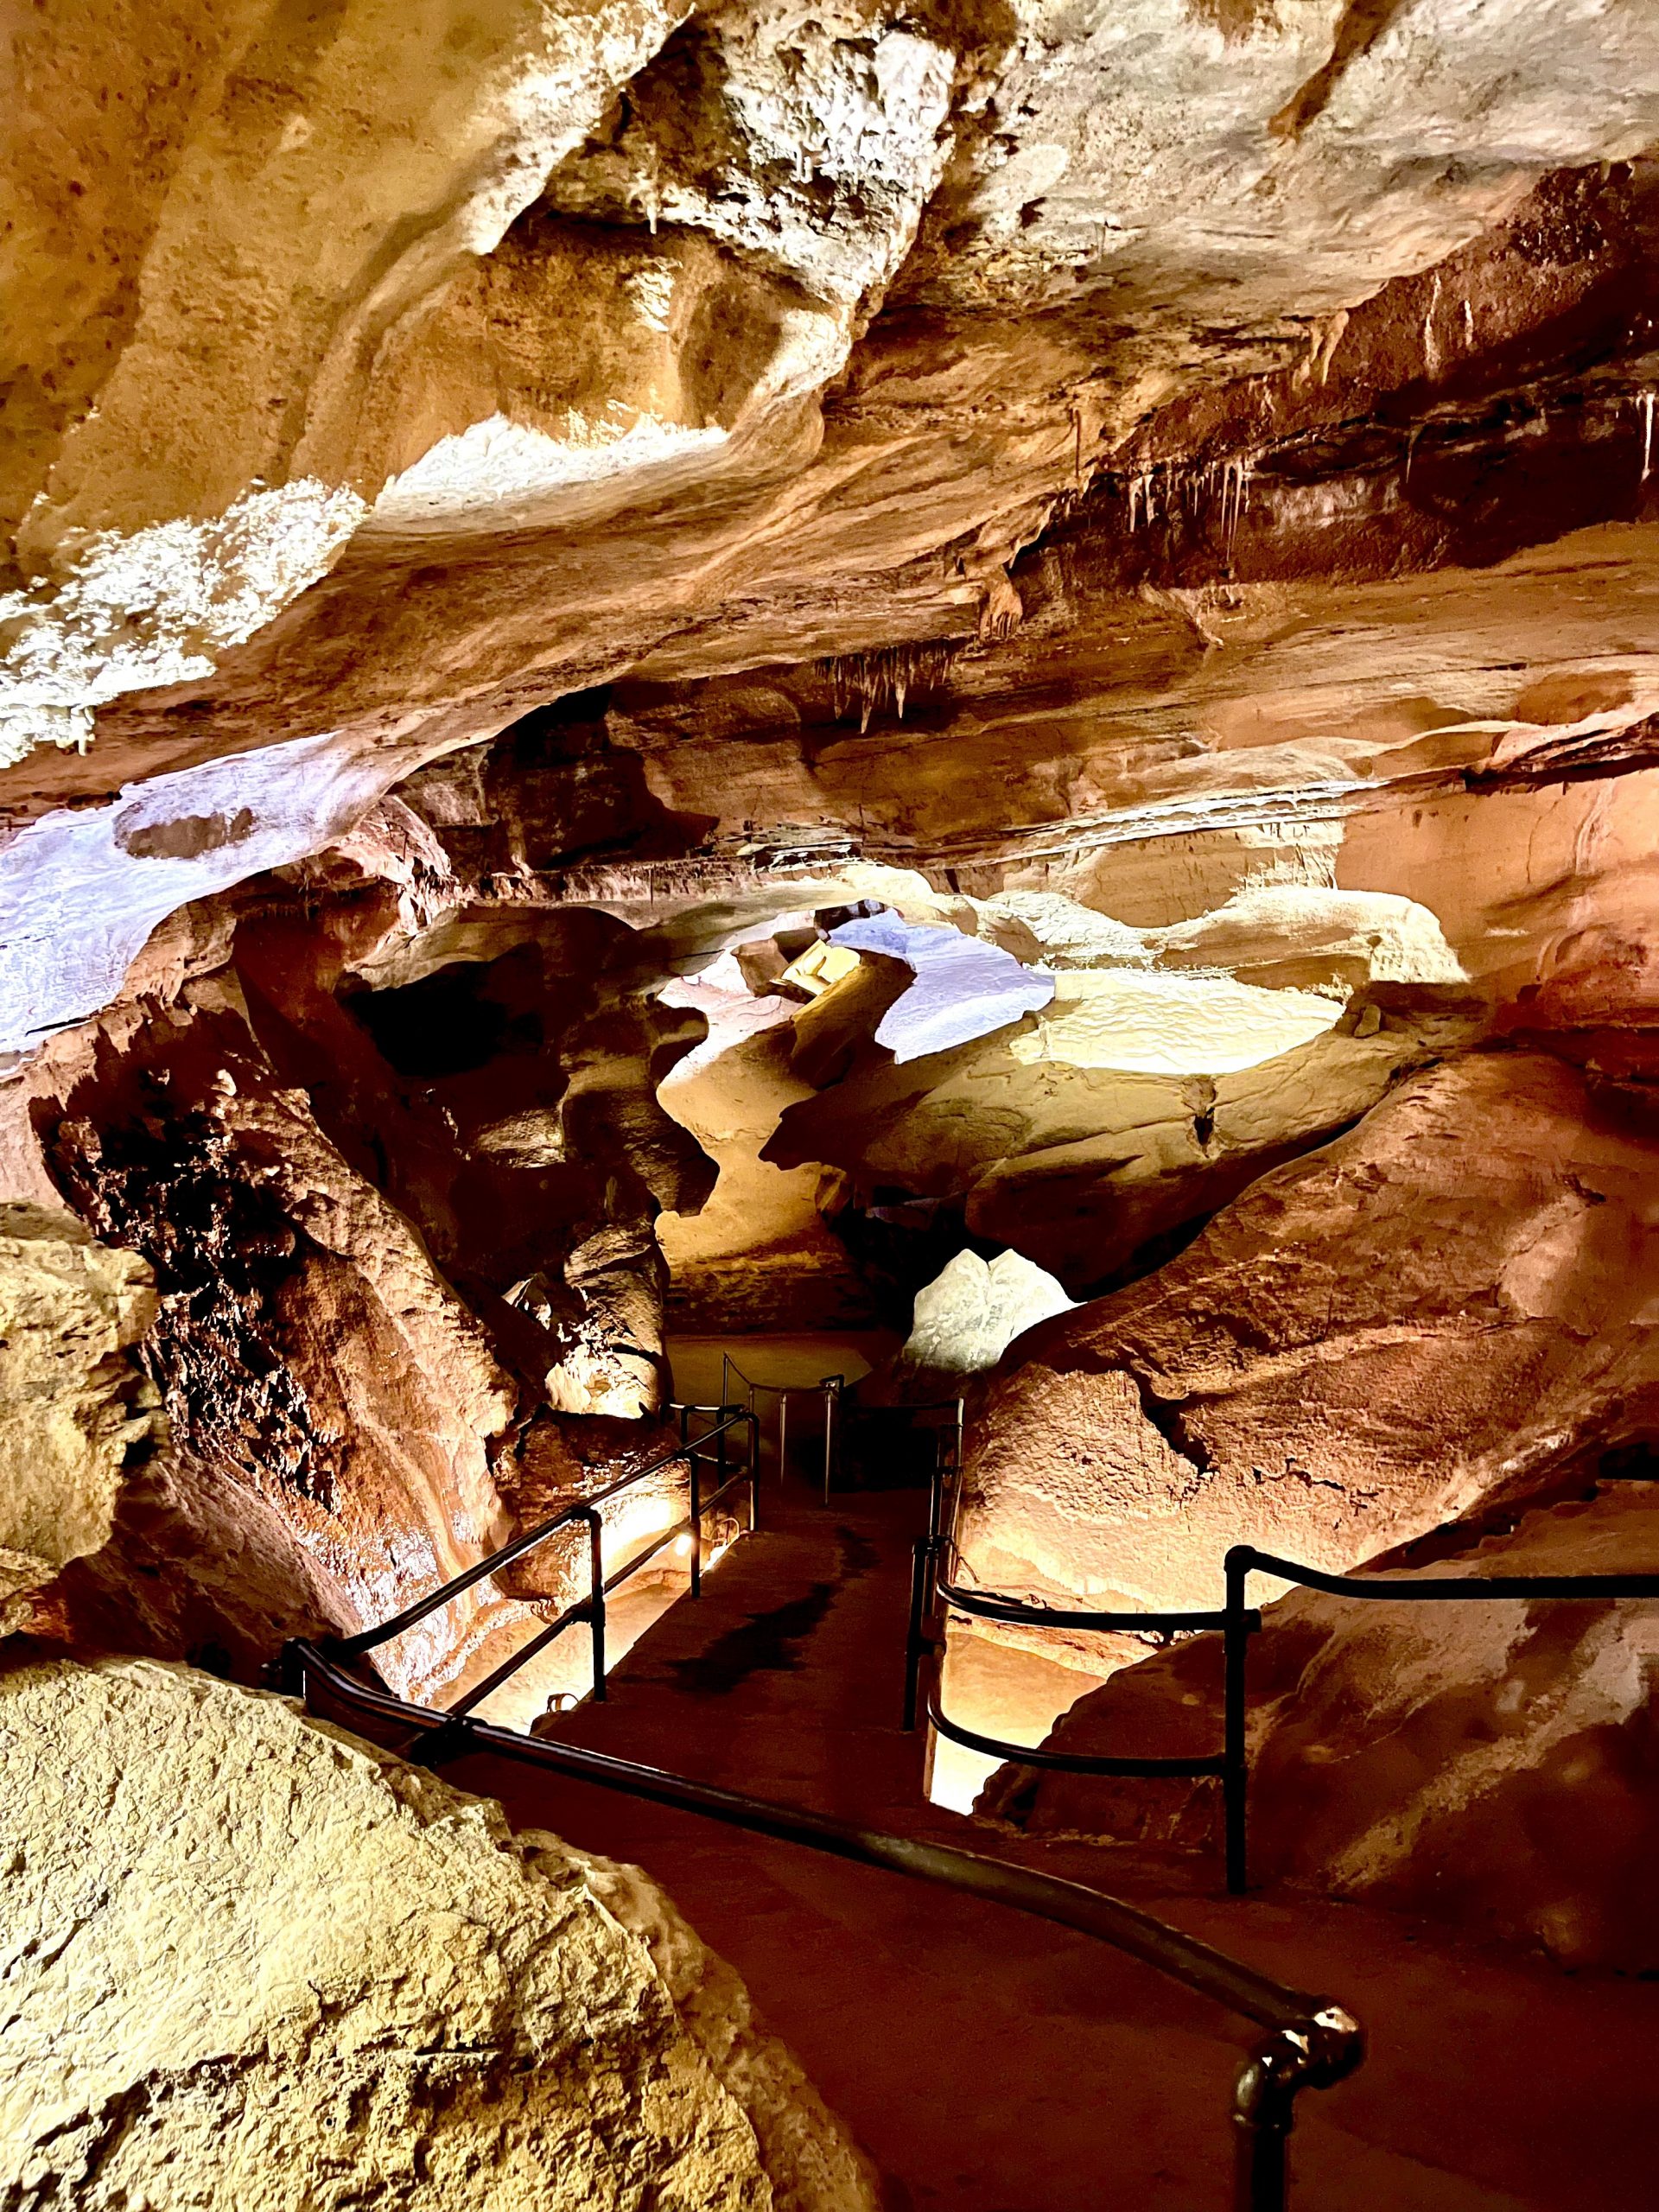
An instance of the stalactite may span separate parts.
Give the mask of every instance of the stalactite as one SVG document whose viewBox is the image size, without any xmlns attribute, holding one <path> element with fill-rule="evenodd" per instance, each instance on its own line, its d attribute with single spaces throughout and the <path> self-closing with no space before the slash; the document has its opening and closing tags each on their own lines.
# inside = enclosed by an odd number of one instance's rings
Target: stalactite
<svg viewBox="0 0 1659 2212">
<path fill-rule="evenodd" d="M 944 688 L 957 647 L 948 642 L 906 643 L 830 658 L 826 664 L 831 677 L 836 719 L 849 721 L 856 711 L 861 732 L 868 731 L 872 719 L 884 704 L 891 704 L 897 718 L 902 721 L 911 696 L 929 695 Z"/>
</svg>

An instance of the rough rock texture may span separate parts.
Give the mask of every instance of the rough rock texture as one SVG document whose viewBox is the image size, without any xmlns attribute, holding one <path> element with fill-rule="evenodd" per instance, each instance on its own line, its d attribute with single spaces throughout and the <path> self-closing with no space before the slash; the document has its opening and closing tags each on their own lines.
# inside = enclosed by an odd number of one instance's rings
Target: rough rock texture
<svg viewBox="0 0 1659 2212">
<path fill-rule="evenodd" d="M 0 1627 L 15 1621 L 23 1610 L 11 1601 L 50 1582 L 70 1562 L 99 1550 L 109 1538 L 124 1481 L 157 1439 L 154 1391 L 130 1354 L 157 1313 L 149 1271 L 135 1253 L 99 1246 L 73 1216 L 21 1202 L 0 1205 Z"/>
<path fill-rule="evenodd" d="M 1014 1251 L 1002 1252 L 988 1262 L 965 1249 L 915 1297 L 912 1331 L 896 1362 L 898 1379 L 919 1386 L 928 1380 L 957 1380 L 993 1369 L 1021 1332 L 1072 1307 L 1058 1282 Z"/>
<path fill-rule="evenodd" d="M 798 1001 L 766 992 L 752 993 L 734 955 L 724 954 L 693 978 L 678 980 L 662 994 L 663 1001 L 702 1014 L 709 1025 L 706 1039 L 676 1065 L 658 1089 L 659 1103 L 691 1133 L 718 1171 L 714 1190 L 697 1213 L 664 1212 L 657 1230 L 670 1273 L 669 1310 L 682 1329 L 759 1331 L 868 1319 L 870 1294 L 825 1221 L 826 1200 L 833 1201 L 837 1179 L 813 1163 L 785 1171 L 761 1157 L 783 1112 L 812 1092 L 791 1065 Z"/>
<path fill-rule="evenodd" d="M 8 2033 L 0 2068 L 0 2184 L 16 2202 L 71 2202 L 95 2212 L 146 2202 L 301 2211 L 356 2201 L 409 2209 L 672 2207 L 674 2212 L 854 2212 L 877 2201 L 864 2164 L 784 2050 L 753 2018 L 743 1989 L 638 1871 L 588 1860 L 543 1834 L 512 1834 L 499 1810 L 296 1713 L 287 1703 L 152 1662 L 11 1663 L 0 1678 L 0 1730 L 8 1779 L 0 1821 Z"/>
<path fill-rule="evenodd" d="M 13 125 L 1 156 L 0 1058 L 0 1191 L 76 1209 L 150 1258 L 168 1301 L 156 1357 L 176 1439 L 130 1494 L 116 1537 L 48 1597 L 55 1632 L 118 1619 L 124 1572 L 134 1641 L 251 1659 L 258 1626 L 372 1615 L 465 1559 L 584 1459 L 557 1424 L 653 1414 L 663 1393 L 664 1305 L 718 1324 L 894 1315 L 967 1240 L 1014 1248 L 1083 1296 L 1133 1283 L 1266 1173 L 1396 1108 L 1400 1086 L 1495 1036 L 1585 1073 L 1563 1113 L 1648 1115 L 1659 1065 L 1659 658 L 1649 643 L 1659 566 L 1659 77 L 1640 0 L 1444 0 L 930 7 L 428 3 L 413 16 L 346 0 L 313 17 L 175 1 L 145 19 L 46 0 L 17 33 Z M 975 971 L 930 1031 L 925 975 L 878 951 L 816 1006 L 751 1028 L 788 938 L 847 926 Z M 517 1613 L 434 1627 L 409 1679 L 451 1680 Z M 753 996 L 716 1051 L 715 963 L 749 953 Z M 1173 1480 L 1220 1492 L 1177 1437 Z M 1624 1422 L 1611 1385 L 1583 1421 Z"/>
<path fill-rule="evenodd" d="M 950 1206 L 976 1234 L 1008 1243 L 1077 1293 L 1097 1290 L 1162 1254 L 1160 1244 L 1220 1206 L 1259 1174 L 1362 1117 L 1405 1072 L 1471 1041 L 1484 1026 L 1479 1003 L 1464 987 L 1433 981 L 1369 982 L 1372 966 L 1402 965 L 1329 940 L 1342 903 L 1310 893 L 1288 925 L 1271 910 L 1239 931 L 1243 955 L 1270 983 L 1154 965 L 1205 942 L 1199 930 L 1143 933 L 1122 929 L 1109 952 L 1077 936 L 1101 916 L 1053 893 L 1039 901 L 1052 942 L 1034 944 L 1057 970 L 1049 1004 L 970 1043 L 900 1065 L 854 1015 L 849 1047 L 825 1070 L 818 1055 L 797 1053 L 796 1067 L 833 1075 L 817 1097 L 786 1108 L 764 1155 L 787 1168 L 813 1158 L 838 1166 L 866 1192 L 880 1187 Z M 1026 926 L 1002 900 L 981 906 L 979 927 Z M 1340 969 L 1359 967 L 1344 1004 Z M 1330 995 L 1296 987 L 1286 974 L 1322 985 Z M 1328 942 L 1306 942 L 1324 918 Z M 853 1013 L 851 980 L 836 988 Z"/>
<path fill-rule="evenodd" d="M 994 1385 L 970 1435 L 963 1548 L 981 1580 L 1149 1606 L 1217 1604 L 1224 1551 L 1240 1540 L 1341 1570 L 1459 1517 L 1481 1501 L 1523 1497 L 1593 1452 L 1644 1435 L 1659 1411 L 1659 1242 L 1651 1199 L 1659 1138 L 1595 1106 L 1580 1071 L 1541 1054 L 1479 1052 L 1415 1077 L 1332 1145 L 1258 1180 L 1157 1275 L 1031 1332 Z"/>
<path fill-rule="evenodd" d="M 989 847 L 1092 841 L 1119 810 L 1367 805 L 1371 785 L 1639 758 L 1653 675 L 1616 602 L 1647 588 L 1645 355 L 1653 292 L 1644 150 L 1659 135 L 1659 88 L 1639 5 L 1219 8 L 1148 0 L 1092 18 L 1047 5 L 899 17 L 878 0 L 805 14 L 742 0 L 688 17 L 643 0 L 596 15 L 504 4 L 394 23 L 355 0 L 318 27 L 168 10 L 110 99 L 111 25 L 42 11 L 22 36 L 18 126 L 7 149 L 8 376 L 7 801 L 30 826 L 8 856 L 10 1049 L 110 1000 L 147 935 L 178 905 L 327 846 L 410 771 L 569 693 L 626 678 L 615 734 L 649 753 L 655 782 L 719 791 L 715 849 L 849 839 L 976 866 Z M 722 759 L 662 760 L 664 690 L 710 677 Z M 972 800 L 931 810 L 943 719 Z M 1363 649 L 1329 652 L 1332 579 Z M 1434 580 L 1451 564 L 1490 573 L 1452 607 Z M 1482 595 L 1512 646 L 1487 651 Z"/>
<path fill-rule="evenodd" d="M 1659 1911 L 1644 1872 L 1659 1837 L 1659 1612 L 1654 1602 L 1356 1602 L 1299 1591 L 1268 1608 L 1251 1652 L 1251 1872 L 1255 1880 L 1284 1879 L 1452 1916 L 1476 1931 L 1540 1944 L 1565 1962 L 1651 1973 L 1659 1966 Z M 1211 1751 L 1219 1739 L 1221 1673 L 1216 1637 L 1205 1637 L 1125 1670 L 1067 1712 L 1049 1739 L 1051 1749 L 1176 1756 Z M 1470 1577 L 1659 1571 L 1650 1484 L 1645 1481 L 1523 1516 L 1514 1531 L 1402 1573 Z M 1005 1769 L 986 1789 L 981 1806 L 1033 1832 L 1141 1837 L 1214 1850 L 1220 1840 L 1213 1785 L 1124 1783 Z"/>
</svg>

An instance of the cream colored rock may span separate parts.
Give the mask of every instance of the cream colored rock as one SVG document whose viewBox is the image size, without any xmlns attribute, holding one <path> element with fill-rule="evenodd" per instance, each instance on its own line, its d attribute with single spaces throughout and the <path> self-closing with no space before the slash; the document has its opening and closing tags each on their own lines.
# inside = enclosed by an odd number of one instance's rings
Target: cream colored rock
<svg viewBox="0 0 1659 2212">
<path fill-rule="evenodd" d="M 357 2200 L 419 2212 L 567 2212 L 652 2202 L 676 2212 L 856 2212 L 876 2202 L 869 2172 L 788 2056 L 754 2019 L 741 1987 L 638 1872 L 588 1860 L 545 1834 L 512 1834 L 499 1810 L 300 1715 L 284 1701 L 152 1662 L 12 1665 L 0 1679 L 0 1736 L 9 1783 L 0 1809 L 0 1939 L 10 2019 L 0 2075 L 0 2185 L 20 2202 L 55 2200 L 103 2212 L 145 2202 L 245 2212 L 296 2212 Z"/>
<path fill-rule="evenodd" d="M 1255 1183 L 1159 1274 L 1033 1332 L 995 1383 L 970 1440 L 963 1548 L 982 1581 L 1151 1607 L 1218 1603 L 1224 1550 L 1244 1540 L 1325 1567 L 1344 1568 L 1465 1514 L 1484 1498 L 1523 1498 L 1584 1451 L 1645 1433 L 1659 1387 L 1659 1234 L 1650 1203 L 1659 1140 L 1595 1113 L 1580 1072 L 1544 1055 L 1483 1052 L 1414 1077 L 1343 1138 Z"/>
<path fill-rule="evenodd" d="M 664 1212 L 656 1226 L 670 1272 L 670 1304 L 680 1327 L 696 1330 L 762 1329 L 816 1325 L 834 1318 L 862 1318 L 868 1297 L 820 1208 L 824 1177 L 816 1164 L 783 1170 L 760 1156 L 784 1111 L 812 1092 L 790 1065 L 797 1001 L 751 994 L 729 952 L 693 978 L 677 980 L 662 995 L 665 1002 L 702 1013 L 709 1025 L 706 1039 L 671 1069 L 658 1090 L 663 1107 L 692 1134 L 719 1170 L 714 1192 L 696 1213 Z"/>
<path fill-rule="evenodd" d="M 1365 991 L 1345 1012 L 1338 998 L 1236 983 L 1226 977 L 1098 968 L 1059 974 L 1052 1007 L 980 1042 L 901 1068 L 837 1033 L 836 1046 L 805 1061 L 815 1075 L 847 1071 L 815 1097 L 785 1110 L 766 1155 L 786 1168 L 813 1160 L 839 1167 L 864 1185 L 896 1185 L 922 1196 L 960 1200 L 970 1230 L 1016 1249 L 1077 1294 L 1117 1276 L 1159 1238 L 1225 1203 L 1257 1175 L 1367 1113 L 1403 1073 L 1471 1038 L 1481 1026 L 1481 1008 L 1467 997 L 1440 990 Z M 823 1029 L 843 1013 L 849 1029 L 871 1021 L 880 995 L 868 984 L 868 1005 L 855 998 L 850 982 L 810 1012 Z"/>
<path fill-rule="evenodd" d="M 154 1389 L 130 1356 L 156 1316 L 152 1273 L 136 1253 L 100 1246 L 73 1215 L 22 1202 L 0 1203 L 0 1626 L 15 1612 L 9 1601 L 48 1583 L 69 1562 L 98 1551 L 109 1537 L 129 1458 L 157 1431 Z"/>
<path fill-rule="evenodd" d="M 1014 1250 L 999 1254 L 988 1262 L 966 1249 L 951 1260 L 936 1278 L 916 1294 L 912 1330 L 899 1356 L 900 1367 L 944 1377 L 963 1377 L 993 1368 L 1015 1338 L 1029 1328 L 1073 1306 L 1055 1279 Z"/>
<path fill-rule="evenodd" d="M 1567 1964 L 1651 1973 L 1659 1964 L 1659 1908 L 1644 1872 L 1659 1838 L 1659 1782 L 1653 1734 L 1659 1606 L 1651 1601 L 1360 1602 L 1300 1591 L 1269 1606 L 1250 1653 L 1250 1851 L 1255 1881 L 1282 1880 L 1454 1918 L 1471 1931 L 1540 1945 Z M 1074 1754 L 1131 1743 L 1148 1756 L 1204 1755 L 1219 1741 L 1221 1669 L 1213 1637 L 1131 1665 L 1061 1719 L 1049 1745 Z M 1567 1575 L 1659 1572 L 1650 1483 L 1524 1516 L 1516 1531 L 1393 1576 Z M 1121 1783 L 1009 1768 L 993 1778 L 982 1803 L 1033 1833 L 1081 1833 L 1217 1849 L 1219 1818 L 1211 1785 Z"/>
</svg>

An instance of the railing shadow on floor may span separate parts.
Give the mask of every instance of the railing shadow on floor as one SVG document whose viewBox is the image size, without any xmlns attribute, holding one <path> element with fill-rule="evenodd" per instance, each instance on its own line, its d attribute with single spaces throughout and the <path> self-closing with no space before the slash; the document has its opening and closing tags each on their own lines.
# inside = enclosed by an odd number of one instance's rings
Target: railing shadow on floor
<svg viewBox="0 0 1659 2212">
<path fill-rule="evenodd" d="M 605 1698 L 605 1598 L 680 1535 L 693 1535 L 693 1595 L 700 1593 L 701 1519 L 731 1487 L 748 1484 L 750 1529 L 757 1524 L 760 1457 L 758 1418 L 750 1406 L 675 1407 L 683 1442 L 523 1535 L 379 1625 L 325 1644 L 305 1639 L 286 1644 L 271 1679 L 321 1718 L 392 1732 L 401 1749 L 429 1764 L 466 1751 L 493 1754 L 868 1866 L 887 1870 L 1033 1915 L 1098 1939 L 1268 2032 L 1250 2051 L 1236 2082 L 1232 2110 L 1235 2146 L 1232 2212 L 1284 2212 L 1289 2199 L 1288 2144 L 1300 2090 L 1336 2085 L 1361 2064 L 1365 2045 L 1361 2027 L 1339 2004 L 1282 1985 L 1132 1905 L 1075 1884 L 950 1847 L 882 1832 L 713 1787 L 691 1778 L 480 1720 L 474 1708 L 567 1628 L 587 1619 L 594 1641 L 594 1697 Z M 589 1537 L 590 1592 L 447 1709 L 421 1707 L 353 1673 L 351 1666 L 480 1581 L 513 1564 L 562 1529 L 583 1525 Z M 690 1468 L 689 1516 L 607 1577 L 601 1557 L 602 1504 L 682 1459 Z M 941 1445 L 929 1523 L 937 1535 L 945 1462 L 959 1463 L 947 1442 Z M 747 1465 L 727 1475 L 727 1439 L 747 1426 Z M 716 1488 L 704 1497 L 696 1470 L 711 1452 L 716 1459 Z M 701 1436 L 690 1433 L 693 1421 L 707 1414 L 714 1422 Z"/>
</svg>

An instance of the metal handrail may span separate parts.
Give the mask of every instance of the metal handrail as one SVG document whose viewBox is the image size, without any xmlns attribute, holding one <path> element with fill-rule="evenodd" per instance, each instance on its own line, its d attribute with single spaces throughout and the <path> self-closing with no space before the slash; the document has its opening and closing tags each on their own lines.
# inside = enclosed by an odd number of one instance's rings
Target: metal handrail
<svg viewBox="0 0 1659 2212">
<path fill-rule="evenodd" d="M 1084 1776 L 1155 1779 L 1219 1779 L 1230 1832 L 1248 1789 L 1243 1731 L 1226 1724 L 1230 1705 L 1224 1709 L 1222 1746 L 1213 1753 L 1184 1757 L 1066 1752 L 1026 1745 L 968 1728 L 944 1712 L 937 1673 L 924 1701 L 920 1689 L 923 1662 L 944 1649 L 944 1635 L 929 1632 L 933 1609 L 1040 1629 L 1174 1635 L 1218 1630 L 1224 1636 L 1230 1666 L 1262 1621 L 1230 1584 L 1225 1610 L 1147 1611 L 1054 1607 L 1002 1592 L 976 1590 L 945 1577 L 941 1566 L 946 1557 L 960 1559 L 954 1534 L 958 1488 L 947 1528 L 936 1489 L 931 1536 L 914 1546 L 902 1726 L 912 1732 L 923 1711 L 931 1728 L 952 1743 L 1002 1763 Z M 1238 1883 L 1228 1882 L 1235 1894 L 1244 1887 L 1242 1873 Z"/>
<path fill-rule="evenodd" d="M 1659 1599 L 1659 1572 L 1564 1575 L 1402 1575 L 1397 1578 L 1337 1573 L 1318 1569 L 1242 1544 L 1230 1548 L 1224 1563 L 1229 1616 L 1243 1610 L 1249 1576 L 1260 1572 L 1331 1595 L 1362 1600 L 1394 1602 L 1536 1601 L 1585 1602 Z M 1229 1890 L 1237 1894 L 1248 1887 L 1248 1808 L 1249 1770 L 1246 1724 L 1248 1637 L 1226 1643 L 1224 1660 L 1224 1726 L 1230 1745 L 1235 1746 L 1239 1777 L 1236 1789 L 1224 1796 L 1225 1839 Z"/>
<path fill-rule="evenodd" d="M 826 1507 L 831 1503 L 836 1445 L 836 1411 L 847 1380 L 843 1374 L 823 1376 L 814 1384 L 780 1384 L 760 1382 L 747 1376 L 728 1353 L 722 1351 L 721 1387 L 723 1395 L 733 1376 L 747 1390 L 749 1410 L 753 1412 L 755 1394 L 761 1391 L 778 1399 L 778 1451 L 779 1479 L 786 1473 L 789 1405 L 791 1397 L 823 1395 L 825 1404 L 823 1462 L 823 1502 Z"/>
<path fill-rule="evenodd" d="M 309 1705 L 315 1680 L 349 1710 L 420 1732 L 440 1732 L 454 1750 L 493 1752 L 738 1827 L 986 1898 L 1096 1937 L 1267 2031 L 1236 2078 L 1232 2108 L 1236 2141 L 1233 2212 L 1282 2212 L 1288 2201 L 1288 2145 L 1297 2094 L 1306 2087 L 1332 2087 L 1356 2070 L 1364 2056 L 1363 2031 L 1342 2006 L 1278 1982 L 1122 1901 L 1063 1880 L 944 1846 L 915 1840 L 747 1796 L 595 1751 L 413 1705 L 356 1680 L 308 1640 L 286 1643 L 281 1662 L 281 1684 Z"/>
<path fill-rule="evenodd" d="M 1249 1888 L 1248 1840 L 1249 1764 L 1247 1722 L 1247 1675 L 1249 1640 L 1263 1627 L 1262 1613 L 1248 1605 L 1248 1576 L 1260 1572 L 1334 1596 L 1380 1601 L 1535 1600 L 1578 1601 L 1659 1599 L 1659 1573 L 1541 1576 L 1359 1576 L 1326 1572 L 1241 1544 L 1229 1550 L 1224 1563 L 1225 1603 L 1221 1610 L 1098 1611 L 1052 1607 L 1003 1592 L 977 1590 L 946 1578 L 941 1566 L 946 1556 L 959 1558 L 954 1534 L 959 1486 L 947 1528 L 942 1507 L 942 1484 L 937 1477 L 928 1537 L 914 1547 L 902 1726 L 912 1732 L 922 1711 L 936 1732 L 956 1744 L 1007 1764 L 1086 1776 L 1147 1778 L 1219 1779 L 1222 1786 L 1226 1887 L 1236 1896 Z M 1223 1744 L 1218 1752 L 1185 1758 L 1067 1752 L 1017 1744 L 969 1729 L 944 1712 L 937 1677 L 924 1700 L 919 1684 L 924 1662 L 944 1649 L 943 1635 L 929 1632 L 934 1608 L 1034 1628 L 1175 1635 L 1219 1631 L 1224 1644 Z"/>
<path fill-rule="evenodd" d="M 606 1601 L 610 1593 L 684 1534 L 691 1535 L 690 1596 L 701 1597 L 702 1518 L 729 1490 L 746 1481 L 749 1491 L 748 1531 L 753 1533 L 759 1517 L 759 1427 L 753 1411 L 741 1408 L 671 1404 L 669 1410 L 679 1416 L 680 1442 L 493 1551 L 382 1624 L 333 1643 L 332 1649 L 341 1660 L 359 1657 L 415 1625 L 474 1585 L 519 1560 L 564 1528 L 585 1524 L 589 1536 L 589 1591 L 587 1598 L 570 1606 L 447 1709 L 448 1719 L 461 1719 L 569 1627 L 584 1619 L 589 1623 L 593 1639 L 593 1696 L 597 1702 L 607 1700 Z M 602 1562 L 602 1504 L 653 1475 L 683 1463 L 688 1467 L 689 1514 L 607 1577 Z M 731 1431 L 747 1422 L 749 1432 L 747 1465 L 727 1476 L 727 1438 Z M 717 1484 L 711 1496 L 702 1495 L 700 1459 L 711 1446 L 716 1453 Z M 690 1419 L 699 1413 L 721 1415 L 714 1427 L 695 1439 L 690 1435 Z"/>
</svg>

